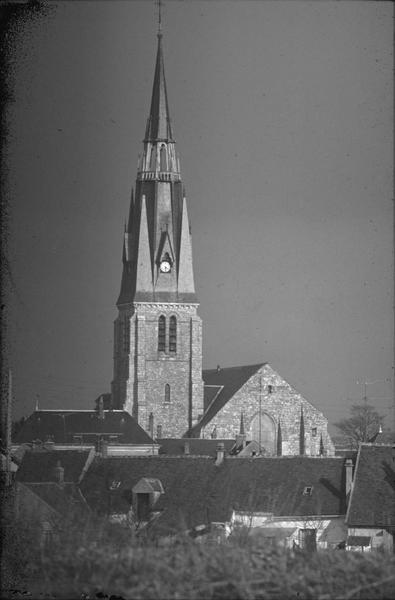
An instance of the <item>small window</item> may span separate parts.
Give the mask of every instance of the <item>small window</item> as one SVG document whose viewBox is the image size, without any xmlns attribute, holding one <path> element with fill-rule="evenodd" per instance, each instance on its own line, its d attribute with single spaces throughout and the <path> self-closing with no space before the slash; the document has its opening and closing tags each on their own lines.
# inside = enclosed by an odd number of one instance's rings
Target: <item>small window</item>
<svg viewBox="0 0 395 600">
<path fill-rule="evenodd" d="M 171 316 L 170 318 L 169 333 L 169 351 L 172 353 L 176 353 L 177 349 L 177 321 L 175 316 Z"/>
<path fill-rule="evenodd" d="M 313 486 L 306 486 L 303 491 L 303 495 L 308 496 L 312 496 Z"/>
<path fill-rule="evenodd" d="M 312 437 L 316 437 L 317 435 L 317 428 L 315 427 L 313 427 L 311 431 L 312 433 Z"/>
<path fill-rule="evenodd" d="M 167 384 L 165 386 L 165 403 L 170 403 L 170 386 L 171 385 Z"/>
<path fill-rule="evenodd" d="M 273 385 L 269 384 L 268 387 L 268 394 L 272 394 L 274 390 L 274 389 Z"/>
<path fill-rule="evenodd" d="M 165 352 L 166 346 L 166 320 L 165 316 L 161 315 L 159 318 L 158 323 L 158 351 L 161 352 Z"/>
</svg>

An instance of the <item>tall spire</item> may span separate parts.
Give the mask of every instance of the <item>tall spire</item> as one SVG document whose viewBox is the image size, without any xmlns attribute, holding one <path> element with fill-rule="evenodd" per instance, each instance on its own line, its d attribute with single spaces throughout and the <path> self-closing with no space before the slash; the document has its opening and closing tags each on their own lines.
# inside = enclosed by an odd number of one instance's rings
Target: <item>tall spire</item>
<svg viewBox="0 0 395 600">
<path fill-rule="evenodd" d="M 164 64 L 162 44 L 161 17 L 159 11 L 158 35 L 157 33 L 158 42 L 155 71 L 152 94 L 150 111 L 147 123 L 145 137 L 145 141 L 174 141 L 172 132 L 168 105 L 167 92 L 164 68 Z"/>
</svg>

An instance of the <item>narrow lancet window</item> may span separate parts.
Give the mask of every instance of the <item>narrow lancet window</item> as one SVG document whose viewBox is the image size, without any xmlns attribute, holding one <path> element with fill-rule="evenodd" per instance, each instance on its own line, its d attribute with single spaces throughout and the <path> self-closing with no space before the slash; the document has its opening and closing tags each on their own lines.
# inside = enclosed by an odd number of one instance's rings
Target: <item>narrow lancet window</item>
<svg viewBox="0 0 395 600">
<path fill-rule="evenodd" d="M 130 349 L 130 321 L 129 317 L 125 317 L 123 325 L 123 348 L 125 353 L 129 353 Z"/>
<path fill-rule="evenodd" d="M 171 385 L 167 384 L 165 386 L 165 403 L 170 403 L 170 386 Z"/>
<path fill-rule="evenodd" d="M 166 147 L 163 143 L 160 148 L 160 171 L 167 171 L 167 156 Z"/>
<path fill-rule="evenodd" d="M 177 351 L 177 321 L 175 316 L 171 316 L 170 318 L 169 333 L 169 352 L 174 353 L 178 352 Z"/>
<path fill-rule="evenodd" d="M 158 351 L 161 352 L 165 352 L 166 348 L 166 320 L 165 316 L 161 315 L 159 318 L 158 323 Z"/>
</svg>

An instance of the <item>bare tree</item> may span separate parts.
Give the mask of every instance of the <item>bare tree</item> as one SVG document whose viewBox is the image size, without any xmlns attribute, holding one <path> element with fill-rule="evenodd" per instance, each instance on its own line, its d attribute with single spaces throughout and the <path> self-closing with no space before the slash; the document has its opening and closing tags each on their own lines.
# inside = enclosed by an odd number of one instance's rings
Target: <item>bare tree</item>
<svg viewBox="0 0 395 600">
<path fill-rule="evenodd" d="M 366 403 L 353 405 L 350 410 L 350 417 L 342 420 L 334 424 L 347 440 L 354 447 L 358 447 L 359 442 L 366 442 L 373 441 L 376 434 L 380 431 L 380 427 L 383 417 L 378 413 L 374 407 Z"/>
</svg>

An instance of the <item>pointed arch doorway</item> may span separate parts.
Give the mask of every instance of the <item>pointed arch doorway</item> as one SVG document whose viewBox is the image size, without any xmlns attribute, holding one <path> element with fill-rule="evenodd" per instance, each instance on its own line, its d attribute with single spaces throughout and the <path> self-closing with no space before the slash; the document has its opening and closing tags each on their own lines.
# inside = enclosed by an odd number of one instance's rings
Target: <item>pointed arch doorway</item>
<svg viewBox="0 0 395 600">
<path fill-rule="evenodd" d="M 262 449 L 269 455 L 274 455 L 276 452 L 276 430 L 274 421 L 266 412 L 262 412 L 260 416 L 259 411 L 253 418 L 251 422 L 251 439 L 261 444 Z"/>
</svg>

